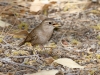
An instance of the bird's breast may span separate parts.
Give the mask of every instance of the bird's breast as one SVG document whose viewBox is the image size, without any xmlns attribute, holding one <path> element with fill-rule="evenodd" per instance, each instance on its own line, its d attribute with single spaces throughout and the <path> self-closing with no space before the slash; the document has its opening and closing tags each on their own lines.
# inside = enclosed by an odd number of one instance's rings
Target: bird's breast
<svg viewBox="0 0 100 75">
<path fill-rule="evenodd" d="M 53 32 L 53 31 L 48 32 L 50 31 L 40 31 L 38 34 L 38 38 L 41 43 L 45 43 L 50 39 Z"/>
</svg>

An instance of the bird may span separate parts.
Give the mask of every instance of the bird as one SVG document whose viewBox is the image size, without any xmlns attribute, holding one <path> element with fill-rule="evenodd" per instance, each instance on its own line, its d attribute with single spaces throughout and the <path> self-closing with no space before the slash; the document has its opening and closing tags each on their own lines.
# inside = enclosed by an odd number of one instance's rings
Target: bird
<svg viewBox="0 0 100 75">
<path fill-rule="evenodd" d="M 43 45 L 49 41 L 53 33 L 54 29 L 62 25 L 58 24 L 58 23 L 55 19 L 51 18 L 47 18 L 45 19 L 36 27 L 29 33 L 28 34 L 26 37 L 19 45 L 20 46 L 24 45 L 26 42 L 30 42 L 32 46 L 39 45 Z"/>
</svg>

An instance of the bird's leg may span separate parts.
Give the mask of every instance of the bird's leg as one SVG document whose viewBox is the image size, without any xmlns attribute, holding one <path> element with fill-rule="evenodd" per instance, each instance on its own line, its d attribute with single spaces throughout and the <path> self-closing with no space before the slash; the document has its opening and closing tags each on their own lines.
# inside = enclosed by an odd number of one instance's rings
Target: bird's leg
<svg viewBox="0 0 100 75">
<path fill-rule="evenodd" d="M 44 45 L 39 45 L 40 49 L 43 50 L 45 49 Z"/>
</svg>

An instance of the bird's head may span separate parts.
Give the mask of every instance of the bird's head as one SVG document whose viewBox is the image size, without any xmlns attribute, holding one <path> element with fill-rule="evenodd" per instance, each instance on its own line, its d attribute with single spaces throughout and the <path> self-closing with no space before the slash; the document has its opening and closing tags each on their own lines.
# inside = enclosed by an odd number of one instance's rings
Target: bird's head
<svg viewBox="0 0 100 75">
<path fill-rule="evenodd" d="M 43 19 L 42 24 L 43 28 L 48 29 L 53 29 L 58 27 L 61 26 L 55 19 L 51 18 L 48 18 L 44 20 Z"/>
</svg>

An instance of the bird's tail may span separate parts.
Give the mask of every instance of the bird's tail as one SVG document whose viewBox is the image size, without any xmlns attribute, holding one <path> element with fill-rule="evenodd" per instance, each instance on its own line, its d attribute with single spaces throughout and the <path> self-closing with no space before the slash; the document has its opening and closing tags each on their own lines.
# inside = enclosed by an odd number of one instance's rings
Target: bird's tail
<svg viewBox="0 0 100 75">
<path fill-rule="evenodd" d="M 21 46 L 27 42 L 30 42 L 31 40 L 30 36 L 28 36 L 24 39 L 25 40 L 21 42 L 18 46 Z"/>
<path fill-rule="evenodd" d="M 25 40 L 21 42 L 18 46 L 22 46 L 26 41 Z"/>
</svg>

